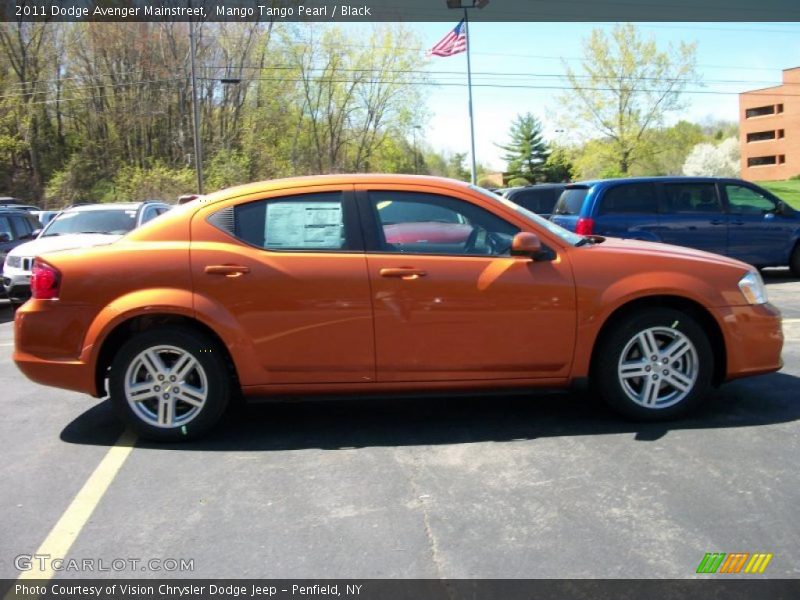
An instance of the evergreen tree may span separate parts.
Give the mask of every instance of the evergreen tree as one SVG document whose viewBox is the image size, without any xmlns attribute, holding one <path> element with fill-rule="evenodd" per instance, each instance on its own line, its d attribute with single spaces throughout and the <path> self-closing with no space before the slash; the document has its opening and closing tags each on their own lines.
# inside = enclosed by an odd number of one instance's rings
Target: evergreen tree
<svg viewBox="0 0 800 600">
<path fill-rule="evenodd" d="M 512 123 L 509 132 L 510 142 L 506 145 L 498 145 L 506 154 L 502 157 L 507 163 L 507 171 L 510 178 L 523 178 L 532 183 L 543 180 L 545 176 L 545 164 L 550 153 L 548 146 L 542 137 L 542 126 L 539 120 L 530 113 L 518 115 Z"/>
</svg>

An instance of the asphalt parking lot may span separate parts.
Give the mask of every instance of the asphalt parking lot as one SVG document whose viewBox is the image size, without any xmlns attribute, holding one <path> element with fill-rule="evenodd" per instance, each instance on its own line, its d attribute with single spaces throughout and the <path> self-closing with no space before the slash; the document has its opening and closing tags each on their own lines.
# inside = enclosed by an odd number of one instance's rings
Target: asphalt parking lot
<svg viewBox="0 0 800 600">
<path fill-rule="evenodd" d="M 129 565 L 120 571 L 57 572 L 55 577 L 309 577 L 386 578 L 692 577 L 705 552 L 768 552 L 774 555 L 764 577 L 800 577 L 800 469 L 800 282 L 777 270 L 767 278 L 771 299 L 784 312 L 785 368 L 779 373 L 726 384 L 693 418 L 672 423 L 644 425 L 623 422 L 593 401 L 563 393 L 524 397 L 309 402 L 250 406 L 232 413 L 206 441 L 162 447 L 134 440 L 133 451 L 118 453 L 107 483 L 80 518 L 61 518 L 123 433 L 107 402 L 39 386 L 24 379 L 12 363 L 12 313 L 0 300 L 0 430 L 2 535 L 0 539 L 0 578 L 16 578 L 15 556 L 35 553 L 47 538 L 49 549 L 69 548 L 64 557 L 80 559 L 193 560 L 192 572 L 147 570 Z"/>
</svg>

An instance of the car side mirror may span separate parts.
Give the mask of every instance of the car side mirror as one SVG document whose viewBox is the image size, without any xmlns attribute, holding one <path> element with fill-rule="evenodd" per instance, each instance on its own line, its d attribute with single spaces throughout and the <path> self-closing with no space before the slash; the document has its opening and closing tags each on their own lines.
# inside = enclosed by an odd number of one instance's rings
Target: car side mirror
<svg viewBox="0 0 800 600">
<path fill-rule="evenodd" d="M 539 238 L 536 234 L 528 232 L 520 232 L 515 235 L 512 241 L 511 252 L 511 256 L 521 256 L 536 259 L 543 249 Z"/>
<path fill-rule="evenodd" d="M 12 241 L 11 240 L 10 235 L 7 233 L 4 232 L 0 233 L 0 243 L 4 243 Z"/>
<path fill-rule="evenodd" d="M 782 216 L 785 216 L 791 212 L 788 207 L 783 201 L 779 201 L 776 206 L 775 211 L 774 209 L 774 214 Z"/>
</svg>

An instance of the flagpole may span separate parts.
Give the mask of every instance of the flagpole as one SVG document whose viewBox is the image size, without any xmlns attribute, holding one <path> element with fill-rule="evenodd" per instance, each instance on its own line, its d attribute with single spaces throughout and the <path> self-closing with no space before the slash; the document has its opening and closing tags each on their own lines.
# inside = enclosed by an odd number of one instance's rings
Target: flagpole
<svg viewBox="0 0 800 600">
<path fill-rule="evenodd" d="M 477 186 L 476 158 L 475 153 L 475 139 L 474 124 L 473 107 L 470 52 L 471 40 L 469 33 L 469 25 L 468 12 L 466 7 L 464 7 L 464 17 L 466 44 L 467 66 L 468 88 L 468 100 L 470 128 L 471 154 L 471 183 Z"/>
</svg>

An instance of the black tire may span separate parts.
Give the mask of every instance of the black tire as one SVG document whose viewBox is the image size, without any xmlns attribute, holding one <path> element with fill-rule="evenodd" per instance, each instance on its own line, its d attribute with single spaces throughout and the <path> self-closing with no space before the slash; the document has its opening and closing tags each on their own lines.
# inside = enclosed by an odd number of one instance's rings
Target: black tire
<svg viewBox="0 0 800 600">
<path fill-rule="evenodd" d="M 795 246 L 790 257 L 789 266 L 792 275 L 797 278 L 800 278 L 800 241 Z"/>
<path fill-rule="evenodd" d="M 110 396 L 114 407 L 123 420 L 143 438 L 163 442 L 187 441 L 199 438 L 217 424 L 224 412 L 231 396 L 232 377 L 225 358 L 216 343 L 203 334 L 190 329 L 175 327 L 164 327 L 137 334 L 122 345 L 112 362 L 109 377 Z M 199 366 L 187 375 L 186 381 L 174 383 L 164 382 L 167 386 L 189 383 L 193 376 L 198 383 L 204 375 L 205 385 L 198 386 L 206 391 L 204 402 L 192 414 L 193 407 L 180 400 L 172 400 L 172 415 L 177 415 L 177 424 L 159 426 L 147 421 L 147 411 L 158 413 L 161 400 L 145 395 L 146 401 L 133 403 L 141 407 L 137 413 L 126 398 L 125 383 L 129 367 L 145 377 L 144 383 L 159 383 L 152 379 L 146 367 L 135 369 L 132 364 L 143 351 L 160 346 L 168 346 L 178 349 L 196 360 Z M 180 411 L 184 417 L 191 417 L 188 421 L 180 423 Z M 161 391 L 169 392 L 177 388 L 164 389 L 160 383 Z M 165 352 L 164 357 L 169 358 L 169 354 Z"/>
<path fill-rule="evenodd" d="M 711 388 L 714 369 L 714 354 L 707 335 L 694 319 L 684 312 L 669 308 L 650 308 L 640 310 L 625 316 L 614 324 L 599 343 L 592 372 L 593 383 L 603 398 L 614 410 L 631 419 L 642 421 L 659 421 L 681 417 L 697 407 L 707 395 Z M 634 341 L 638 335 L 652 328 L 656 328 L 655 337 L 659 352 L 669 346 L 669 336 L 682 334 L 693 345 L 695 353 L 687 351 L 682 359 L 695 367 L 685 367 L 696 374 L 693 385 L 687 385 L 684 397 L 680 398 L 683 393 L 663 379 L 683 373 L 683 363 L 662 364 L 663 357 L 652 363 L 647 357 L 641 357 L 643 364 L 642 369 L 647 369 L 646 377 L 627 379 L 627 392 L 618 372 L 623 352 L 641 355 L 640 346 Z M 634 400 L 630 395 L 638 390 L 644 397 L 647 384 L 653 386 L 657 400 L 663 392 L 665 398 L 663 407 L 645 406 Z M 674 392 L 674 404 L 669 405 L 670 389 Z M 649 381 L 660 377 L 659 383 Z M 640 396 L 639 401 L 647 403 Z"/>
</svg>

